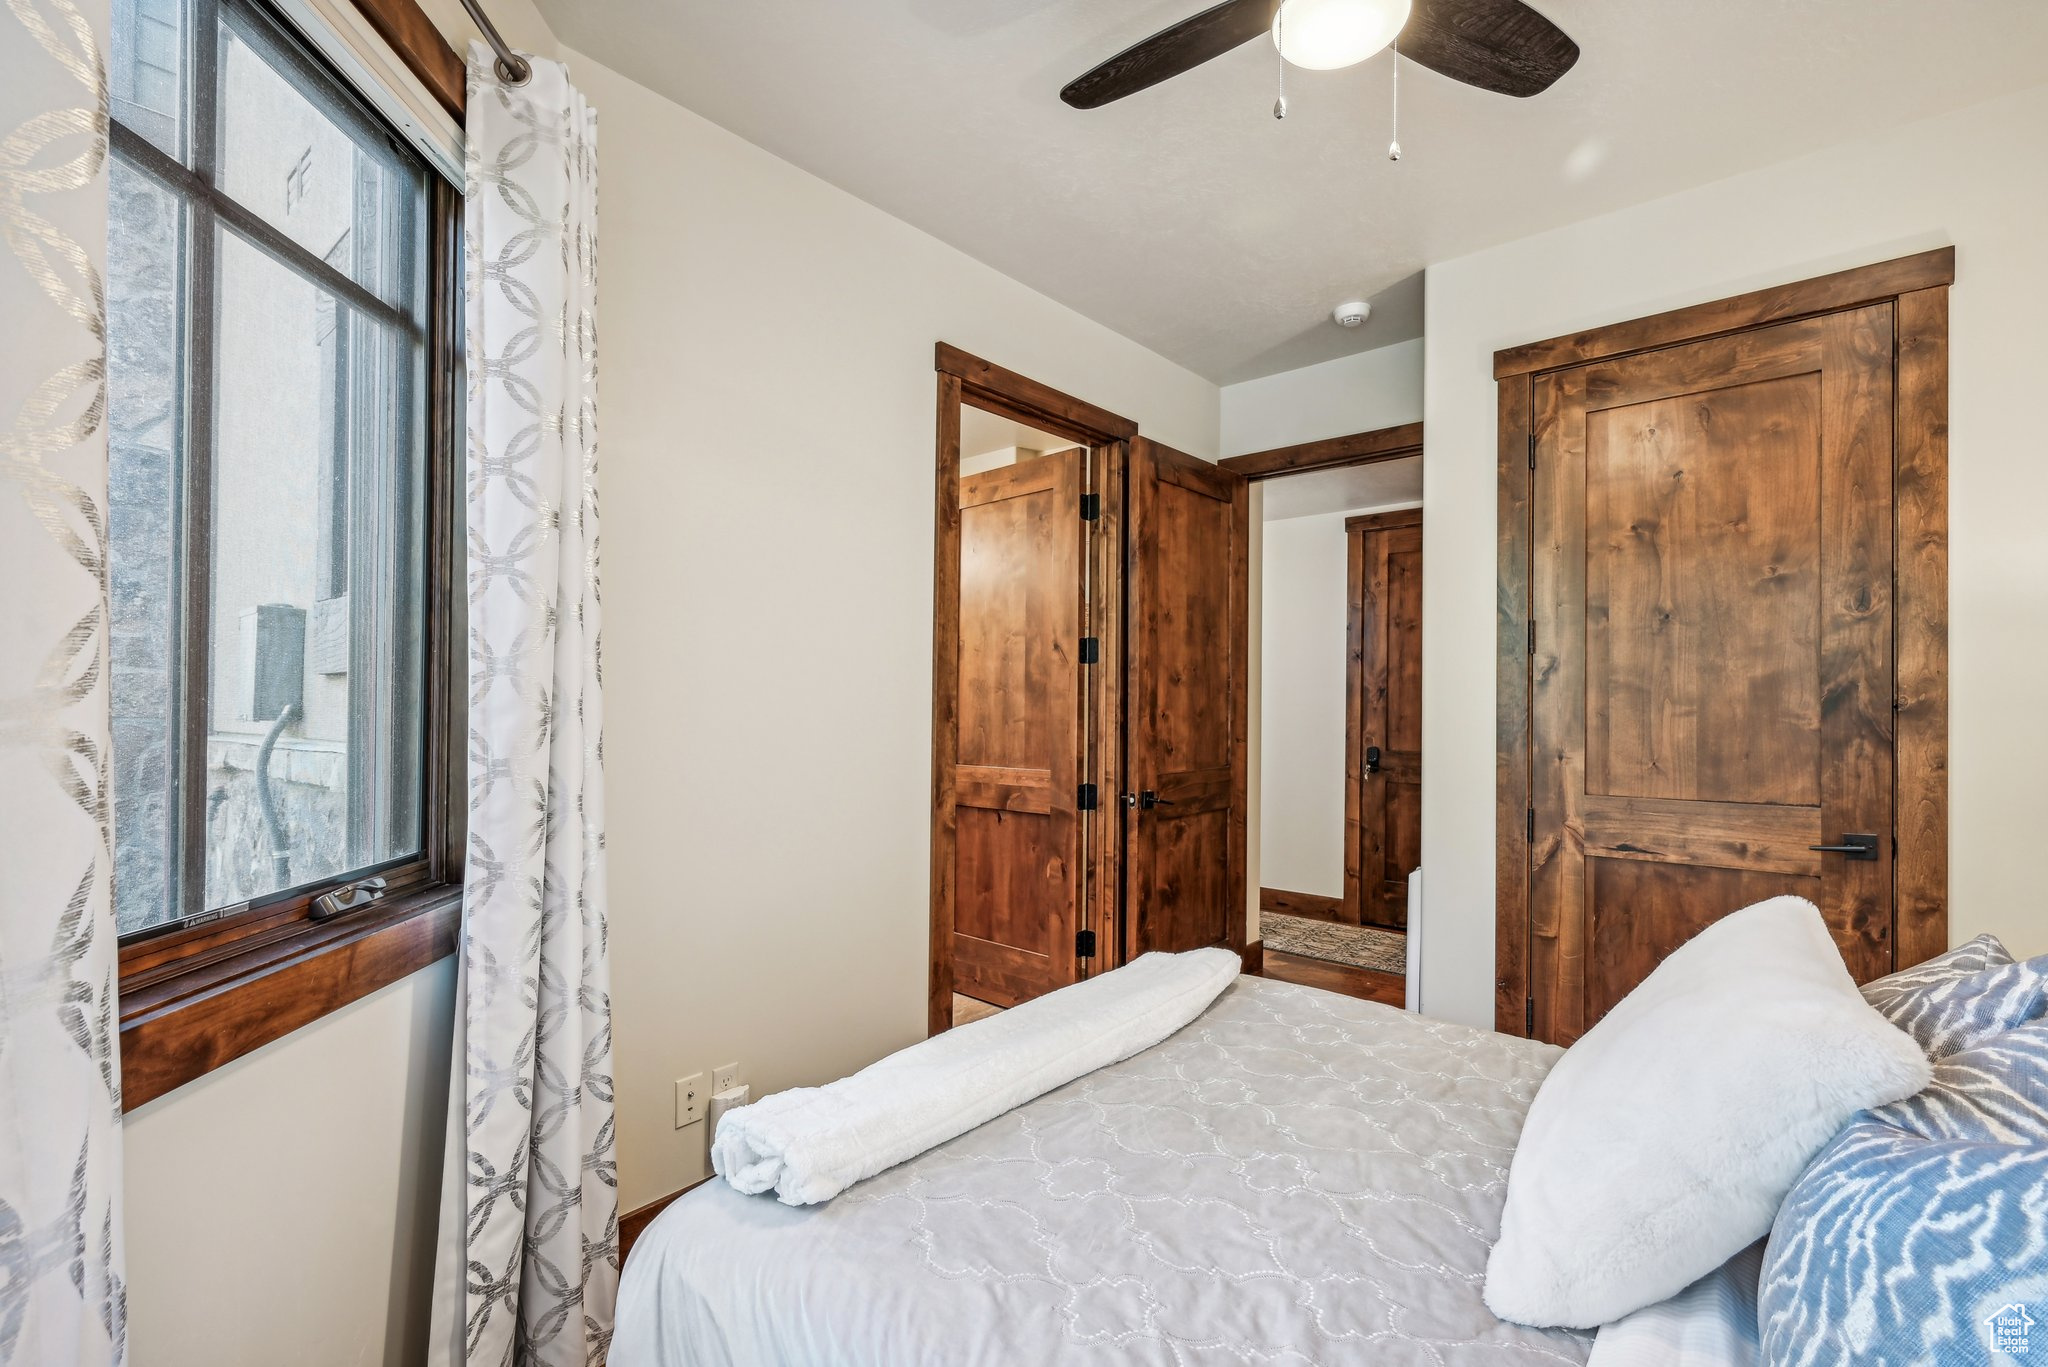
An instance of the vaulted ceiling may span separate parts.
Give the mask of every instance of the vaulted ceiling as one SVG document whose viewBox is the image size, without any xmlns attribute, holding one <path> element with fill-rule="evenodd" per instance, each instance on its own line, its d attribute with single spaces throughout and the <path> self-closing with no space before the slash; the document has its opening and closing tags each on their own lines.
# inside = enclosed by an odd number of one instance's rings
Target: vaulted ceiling
<svg viewBox="0 0 2048 1367">
<path fill-rule="evenodd" d="M 1403 64 L 1400 164 L 1388 162 L 1390 54 L 1338 73 L 1288 70 L 1289 118 L 1272 119 L 1278 57 L 1260 41 L 1132 99 L 1086 114 L 1059 103 L 1060 86 L 1103 57 L 1202 8 L 1203 0 L 538 0 L 560 39 L 756 143 L 1215 381 L 1227 384 L 1420 335 L 1423 266 L 2043 81 L 2048 3 L 2031 0 L 1534 0 L 1583 47 L 1581 63 L 1549 92 L 1526 102 L 1484 93 Z M 1337 328 L 1329 309 L 1356 296 L 1377 300 L 1375 319 L 1356 331 Z"/>
</svg>

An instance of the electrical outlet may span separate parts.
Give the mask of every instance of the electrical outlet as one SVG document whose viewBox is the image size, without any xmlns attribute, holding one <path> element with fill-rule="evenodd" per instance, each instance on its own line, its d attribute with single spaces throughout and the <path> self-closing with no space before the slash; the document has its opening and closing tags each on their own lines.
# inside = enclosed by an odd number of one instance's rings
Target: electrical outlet
<svg viewBox="0 0 2048 1367">
<path fill-rule="evenodd" d="M 741 1069 L 739 1063 L 729 1063 L 713 1069 L 711 1088 L 712 1093 L 726 1092 L 741 1083 Z"/>
<path fill-rule="evenodd" d="M 703 1120 L 708 1094 L 704 1074 L 700 1072 L 677 1080 L 675 1084 L 675 1128 L 680 1129 Z"/>
<path fill-rule="evenodd" d="M 750 1100 L 750 1088 L 743 1084 L 724 1091 L 712 1093 L 709 1105 L 709 1121 L 714 1135 L 723 1115 L 730 1110 L 747 1105 Z"/>
</svg>

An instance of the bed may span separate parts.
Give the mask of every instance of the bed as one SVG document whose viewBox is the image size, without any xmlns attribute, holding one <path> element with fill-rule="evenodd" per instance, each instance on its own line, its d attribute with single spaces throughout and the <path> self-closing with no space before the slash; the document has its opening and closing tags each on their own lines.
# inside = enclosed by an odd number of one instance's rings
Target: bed
<svg viewBox="0 0 2048 1367">
<path fill-rule="evenodd" d="M 916 1364 L 1486 1364 L 1585 1363 L 1593 1336 L 1505 1324 L 1486 1310 L 1481 1289 L 1523 1115 L 1560 1050 L 1295 985 L 1241 977 L 1195 1022 L 1154 1047 L 1044 1095 L 820 1205 L 795 1208 L 712 1181 L 672 1204 L 639 1239 L 623 1279 L 612 1367 L 912 1367 Z"/>
</svg>

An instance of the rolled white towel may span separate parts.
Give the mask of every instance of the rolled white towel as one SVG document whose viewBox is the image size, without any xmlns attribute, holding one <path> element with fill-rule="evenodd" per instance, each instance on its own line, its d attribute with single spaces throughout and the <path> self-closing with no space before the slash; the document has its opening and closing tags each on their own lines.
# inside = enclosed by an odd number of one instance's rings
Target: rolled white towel
<svg viewBox="0 0 2048 1367">
<path fill-rule="evenodd" d="M 826 1202 L 856 1182 L 904 1162 L 1060 1085 L 1148 1048 L 1190 1023 L 1235 979 L 1242 965 L 1235 951 L 1211 948 L 1177 954 L 1149 953 L 1125 966 L 900 1051 L 849 1077 L 818 1088 L 794 1088 L 725 1114 L 711 1146 L 713 1167 L 734 1189 L 751 1194 L 773 1189 L 788 1206 Z"/>
</svg>

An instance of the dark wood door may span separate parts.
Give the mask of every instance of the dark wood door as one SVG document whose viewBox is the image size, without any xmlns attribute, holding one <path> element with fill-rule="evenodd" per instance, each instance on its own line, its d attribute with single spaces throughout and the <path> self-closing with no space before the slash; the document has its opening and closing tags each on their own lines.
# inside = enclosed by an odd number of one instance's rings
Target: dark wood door
<svg viewBox="0 0 2048 1367">
<path fill-rule="evenodd" d="M 1130 954 L 1219 944 L 1242 948 L 1246 900 L 1247 637 L 1249 498 L 1246 478 L 1138 437 L 1131 442 L 1127 476 L 1125 745 L 1125 930 Z"/>
<path fill-rule="evenodd" d="M 1579 1036 L 1677 946 L 1717 919 L 1769 895 L 1793 893 L 1817 902 L 1855 977 L 1864 982 L 1892 968 L 1892 531 L 1893 313 L 1886 304 L 1555 372 L 1536 380 L 1533 548 L 1531 983 L 1536 1036 L 1566 1044 Z M 1872 836 L 1869 860 L 1813 850 Z"/>
<path fill-rule="evenodd" d="M 955 772 L 956 894 L 953 941 L 955 990 L 1006 1007 L 1075 981 L 1081 832 L 1077 803 L 1082 734 L 1079 648 L 1085 582 L 1080 508 L 1085 452 L 1076 448 L 960 479 L 961 537 L 958 761 Z"/>
<path fill-rule="evenodd" d="M 1346 814 L 1346 905 L 1363 924 L 1396 929 L 1407 928 L 1407 877 L 1420 863 L 1421 764 L 1422 512 L 1415 510 L 1348 518 L 1350 605 L 1347 695 Z"/>
</svg>

